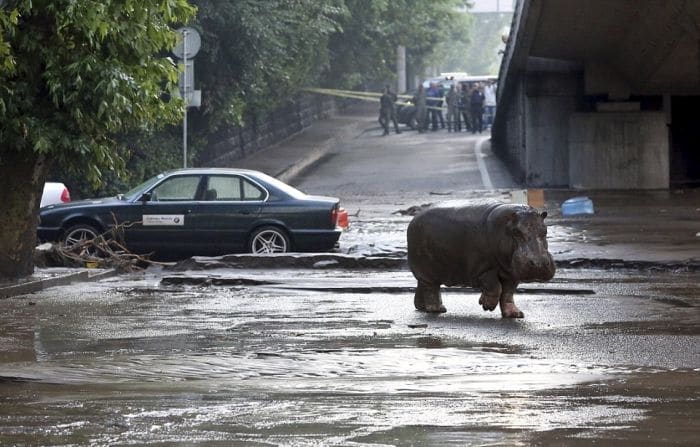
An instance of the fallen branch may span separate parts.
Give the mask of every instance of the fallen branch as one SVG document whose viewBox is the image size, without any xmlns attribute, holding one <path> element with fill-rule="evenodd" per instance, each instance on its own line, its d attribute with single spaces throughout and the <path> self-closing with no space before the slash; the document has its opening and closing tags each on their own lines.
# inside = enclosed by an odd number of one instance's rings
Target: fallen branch
<svg viewBox="0 0 700 447">
<path fill-rule="evenodd" d="M 149 259 L 153 253 L 142 255 L 132 253 L 126 248 L 124 240 L 124 230 L 142 222 L 140 221 L 118 223 L 113 213 L 114 225 L 105 232 L 92 239 L 87 239 L 70 246 L 66 246 L 60 243 L 52 244 L 52 250 L 61 264 L 71 267 L 86 267 L 113 268 L 120 272 L 130 272 L 143 270 L 150 265 L 171 265 L 167 263 L 162 263 Z"/>
</svg>

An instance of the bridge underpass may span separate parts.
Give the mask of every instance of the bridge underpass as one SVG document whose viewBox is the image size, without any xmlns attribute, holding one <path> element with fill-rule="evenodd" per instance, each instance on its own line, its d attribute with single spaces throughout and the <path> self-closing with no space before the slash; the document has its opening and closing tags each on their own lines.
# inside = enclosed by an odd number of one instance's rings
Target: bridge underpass
<svg viewBox="0 0 700 447">
<path fill-rule="evenodd" d="M 602 189 L 651 189 L 700 184 L 700 128 L 696 117 L 700 107 L 700 2 L 687 0 L 520 0 L 516 4 L 512 28 L 500 72 L 498 110 L 493 132 L 495 150 L 509 162 L 516 176 L 530 186 Z"/>
</svg>

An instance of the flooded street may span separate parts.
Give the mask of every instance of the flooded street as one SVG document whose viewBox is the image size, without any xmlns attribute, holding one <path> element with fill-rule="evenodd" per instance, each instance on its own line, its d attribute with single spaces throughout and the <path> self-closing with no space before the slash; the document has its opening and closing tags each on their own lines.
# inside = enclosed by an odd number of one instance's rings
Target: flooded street
<svg viewBox="0 0 700 447">
<path fill-rule="evenodd" d="M 491 154 L 480 152 L 482 137 L 404 134 L 384 140 L 365 131 L 300 178 L 298 184 L 304 191 L 336 195 L 348 211 L 351 224 L 335 253 L 261 257 L 241 256 L 191 259 L 172 269 L 153 267 L 143 272 L 48 289 L 33 294 L 0 299 L 0 445 L 127 445 L 364 446 L 697 445 L 700 404 L 700 270 L 692 260 L 699 252 L 694 206 L 686 195 L 659 208 L 667 218 L 679 213 L 675 226 L 650 218 L 649 207 L 630 208 L 628 197 L 595 196 L 596 216 L 582 220 L 561 218 L 556 201 L 547 203 L 549 248 L 559 266 L 552 282 L 521 284 L 514 298 L 525 319 L 501 319 L 500 313 L 482 311 L 476 289 L 443 288 L 444 314 L 424 314 L 413 309 L 415 281 L 406 264 L 406 228 L 416 210 L 444 200 L 492 197 L 507 201 L 510 182 Z M 637 242 L 641 236 L 654 243 L 652 249 Z M 491 182 L 495 189 L 479 189 Z"/>
<path fill-rule="evenodd" d="M 233 445 L 529 445 L 564 440 L 567 444 L 612 443 L 616 440 L 694 444 L 697 433 L 693 415 L 697 414 L 700 385 L 697 298 L 684 293 L 699 282 L 696 273 L 611 272 L 586 270 L 561 271 L 552 283 L 525 285 L 516 299 L 527 318 L 509 321 L 479 308 L 475 291 L 448 289 L 443 297 L 449 312 L 440 316 L 418 313 L 412 306 L 413 277 L 406 271 L 282 270 L 278 271 L 216 269 L 185 273 L 161 271 L 48 290 L 35 295 L 1 300 L 0 445 L 115 445 L 135 443 Z M 227 285 L 211 285 L 212 278 Z"/>
</svg>

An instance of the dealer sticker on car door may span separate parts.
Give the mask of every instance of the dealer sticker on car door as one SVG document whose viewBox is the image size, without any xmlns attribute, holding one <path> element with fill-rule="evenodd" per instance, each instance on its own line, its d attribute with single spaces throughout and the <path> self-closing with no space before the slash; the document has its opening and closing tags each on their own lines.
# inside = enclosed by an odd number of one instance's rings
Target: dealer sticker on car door
<svg viewBox="0 0 700 447">
<path fill-rule="evenodd" d="M 144 226 L 184 226 L 184 215 L 143 215 L 142 220 Z"/>
</svg>

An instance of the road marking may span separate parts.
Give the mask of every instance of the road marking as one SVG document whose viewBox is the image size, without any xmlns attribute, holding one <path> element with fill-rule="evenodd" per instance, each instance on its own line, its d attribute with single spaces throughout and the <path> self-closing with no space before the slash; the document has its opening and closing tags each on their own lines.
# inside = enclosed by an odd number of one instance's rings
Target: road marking
<svg viewBox="0 0 700 447">
<path fill-rule="evenodd" d="M 494 189 L 485 163 L 483 159 L 482 146 L 485 142 L 489 140 L 489 137 L 482 137 L 474 146 L 474 150 L 477 163 L 481 175 L 483 186 L 484 184 L 485 189 L 492 190 Z"/>
</svg>

